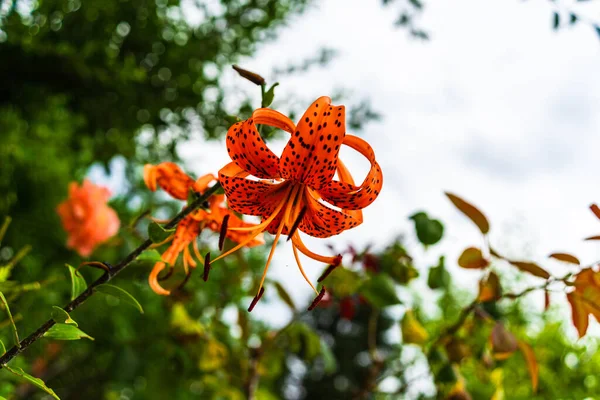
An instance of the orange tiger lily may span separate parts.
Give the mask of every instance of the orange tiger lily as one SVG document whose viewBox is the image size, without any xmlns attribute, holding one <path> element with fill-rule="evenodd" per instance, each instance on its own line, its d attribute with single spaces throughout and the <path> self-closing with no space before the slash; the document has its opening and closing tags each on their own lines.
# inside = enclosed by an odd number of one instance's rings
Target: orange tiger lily
<svg viewBox="0 0 600 400">
<path fill-rule="evenodd" d="M 169 295 L 170 291 L 165 289 L 160 285 L 158 276 L 168 263 L 171 268 L 165 279 L 172 273 L 173 267 L 181 253 L 183 253 L 183 263 L 187 278 L 190 274 L 189 268 L 195 268 L 198 262 L 191 256 L 190 245 L 199 262 L 203 265 L 203 258 L 200 254 L 196 239 L 205 227 L 220 233 L 224 219 L 226 225 L 235 228 L 256 226 L 242 220 L 224 206 L 225 195 L 212 195 L 208 201 L 209 205 L 208 210 L 200 209 L 193 212 L 184 218 L 178 225 L 174 234 L 161 244 L 171 242 L 170 246 L 162 255 L 163 262 L 157 262 L 149 275 L 149 284 L 154 292 L 161 295 Z M 212 182 L 216 182 L 216 177 L 211 174 L 204 175 L 195 181 L 181 170 L 175 163 L 165 162 L 155 166 L 149 164 L 144 167 L 144 181 L 148 188 L 153 191 L 159 186 L 173 197 L 180 200 L 186 200 L 190 189 L 200 194 L 206 190 Z M 248 235 L 242 232 L 232 231 L 225 233 L 228 238 L 238 243 L 246 240 Z M 257 236 L 246 242 L 246 246 L 251 247 L 264 244 L 263 236 Z"/>
<path fill-rule="evenodd" d="M 248 310 L 252 309 L 262 294 L 265 277 L 277 243 L 282 234 L 291 239 L 295 259 L 303 277 L 318 295 L 310 308 L 314 307 L 324 294 L 324 289 L 319 292 L 307 277 L 301 265 L 298 251 L 312 259 L 329 264 L 331 269 L 341 263 L 341 255 L 329 257 L 312 252 L 302 243 L 298 230 L 314 237 L 325 238 L 362 224 L 362 209 L 371 204 L 380 193 L 383 181 L 381 169 L 375 159 L 374 151 L 367 142 L 353 135 L 346 135 L 344 106 L 332 106 L 330 97 L 320 97 L 307 110 L 297 125 L 281 113 L 267 108 L 256 109 L 250 118 L 232 125 L 228 131 L 226 141 L 227 149 L 232 161 L 219 171 L 219 180 L 225 191 L 230 208 L 240 213 L 262 217 L 262 221 L 258 226 L 243 228 L 228 228 L 240 232 L 248 232 L 248 237 L 237 246 L 218 257 L 215 261 L 237 250 L 265 231 L 276 235 L 260 282 L 258 293 Z M 361 186 L 356 186 L 353 177 L 338 156 L 341 144 L 349 146 L 367 158 L 372 166 Z M 256 127 L 257 123 L 282 129 L 292 135 L 279 158 L 266 145 Z"/>
</svg>

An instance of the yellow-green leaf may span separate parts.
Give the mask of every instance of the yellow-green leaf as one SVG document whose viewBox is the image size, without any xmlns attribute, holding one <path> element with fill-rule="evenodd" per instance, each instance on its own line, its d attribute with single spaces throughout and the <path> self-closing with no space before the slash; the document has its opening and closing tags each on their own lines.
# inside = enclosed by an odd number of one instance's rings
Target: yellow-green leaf
<svg viewBox="0 0 600 400">
<path fill-rule="evenodd" d="M 4 368 L 8 371 L 39 388 L 40 389 L 49 394 L 56 400 L 60 400 L 60 399 L 53 390 L 46 386 L 45 382 L 43 380 L 34 377 L 26 373 L 20 368 L 12 368 L 7 365 L 4 365 Z"/>
<path fill-rule="evenodd" d="M 483 213 L 474 206 L 461 198 L 453 194 L 446 192 L 445 194 L 455 206 L 458 209 L 470 219 L 474 222 L 483 234 L 487 234 L 490 228 L 489 223 L 487 219 Z"/>
<path fill-rule="evenodd" d="M 480 249 L 473 247 L 469 247 L 463 251 L 458 260 L 458 265 L 463 268 L 470 269 L 484 269 L 489 265 L 489 261 L 484 258 Z"/>
<path fill-rule="evenodd" d="M 0 301 L 2 302 L 3 306 L 5 309 L 11 323 L 11 327 L 12 327 L 15 344 L 19 349 L 20 347 L 20 342 L 16 326 L 11 312 L 5 297 L 1 291 L 0 293 Z"/>
<path fill-rule="evenodd" d="M 51 339 L 60 340 L 78 340 L 84 338 L 95 340 L 93 338 L 82 331 L 77 327 L 73 325 L 67 324 L 57 323 L 50 328 L 46 333 L 44 333 L 43 337 Z"/>
<path fill-rule="evenodd" d="M 0 341 L 0 352 L 1 352 L 0 356 L 5 354 L 6 352 L 6 348 L 3 342 L 2 341 L 1 339 Z"/>
<path fill-rule="evenodd" d="M 549 258 L 551 258 L 568 263 L 578 265 L 580 265 L 580 262 L 578 258 L 570 254 L 566 253 L 554 253 L 549 255 Z"/>
<path fill-rule="evenodd" d="M 428 339 L 428 333 L 420 323 L 415 316 L 412 310 L 407 310 L 401 322 L 401 328 L 403 343 L 408 344 L 416 344 L 422 346 Z"/>
<path fill-rule="evenodd" d="M 57 306 L 53 306 L 53 308 L 51 316 L 54 321 L 58 323 L 66 324 L 70 324 L 75 326 L 79 326 L 78 325 L 70 316 L 65 310 Z"/>
<path fill-rule="evenodd" d="M 81 294 L 81 293 L 87 289 L 87 284 L 85 280 L 81 274 L 73 267 L 68 264 L 65 264 L 69 270 L 71 281 L 71 300 L 73 300 Z"/>
<path fill-rule="evenodd" d="M 147 249 L 149 250 L 144 250 L 141 254 L 137 256 L 136 260 L 141 261 L 160 262 L 164 262 L 162 259 L 161 254 L 155 249 Z"/>
<path fill-rule="evenodd" d="M 115 297 L 127 304 L 131 305 L 137 309 L 138 309 L 143 315 L 144 311 L 141 305 L 131 294 L 120 287 L 108 284 L 101 284 L 95 288 L 96 291 Z"/>
</svg>

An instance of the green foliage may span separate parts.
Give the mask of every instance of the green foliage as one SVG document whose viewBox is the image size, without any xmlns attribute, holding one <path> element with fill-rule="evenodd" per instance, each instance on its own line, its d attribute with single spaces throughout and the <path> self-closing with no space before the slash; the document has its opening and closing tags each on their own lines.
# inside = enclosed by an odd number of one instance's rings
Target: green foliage
<svg viewBox="0 0 600 400">
<path fill-rule="evenodd" d="M 12 368 L 4 365 L 4 369 L 5 369 L 14 375 L 20 378 L 21 380 L 31 384 L 42 390 L 50 395 L 55 399 L 60 400 L 60 399 L 53 390 L 46 386 L 46 384 L 40 379 L 32 376 L 26 373 L 20 368 Z"/>
<path fill-rule="evenodd" d="M 417 237 L 422 244 L 426 245 L 431 245 L 435 244 L 440 241 L 443 235 L 444 228 L 442 224 L 439 220 L 434 219 L 430 219 L 428 215 L 424 212 L 419 212 L 409 217 L 414 221 Z"/>
<path fill-rule="evenodd" d="M 155 222 L 151 222 L 148 226 L 148 236 L 153 243 L 159 243 L 163 242 L 170 236 L 175 232 L 175 229 L 170 229 L 168 230 L 163 228 L 162 226 Z"/>
<path fill-rule="evenodd" d="M 96 286 L 94 290 L 107 295 L 112 296 L 120 300 L 124 302 L 122 303 L 128 304 L 139 310 L 142 315 L 144 311 L 140 303 L 129 293 L 120 287 L 108 284 L 102 284 L 97 286 Z"/>
<path fill-rule="evenodd" d="M 93 338 L 82 331 L 75 325 L 67 323 L 56 323 L 43 335 L 45 338 L 59 340 L 78 340 L 84 338 L 95 340 Z"/>
<path fill-rule="evenodd" d="M 73 320 L 67 312 L 61 308 L 56 306 L 53 306 L 53 308 L 51 316 L 54 321 L 58 324 L 70 324 L 75 326 L 76 327 L 78 326 L 77 322 Z"/>
<path fill-rule="evenodd" d="M 80 272 L 73 267 L 67 264 L 66 266 L 69 271 L 71 282 L 71 301 L 77 297 L 84 291 L 87 289 L 87 284 L 84 277 L 82 276 Z"/>
</svg>

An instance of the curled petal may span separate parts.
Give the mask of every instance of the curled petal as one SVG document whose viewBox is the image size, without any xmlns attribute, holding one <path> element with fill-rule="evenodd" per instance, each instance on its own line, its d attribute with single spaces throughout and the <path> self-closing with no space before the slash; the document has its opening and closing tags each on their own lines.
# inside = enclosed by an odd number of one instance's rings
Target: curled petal
<svg viewBox="0 0 600 400">
<path fill-rule="evenodd" d="M 314 188 L 320 188 L 331 180 L 335 174 L 339 150 L 345 136 L 345 106 L 332 106 L 330 97 L 323 96 L 316 100 L 307 110 L 302 117 L 283 151 L 279 164 L 280 173 L 283 178 L 295 180 L 309 185 Z"/>
<path fill-rule="evenodd" d="M 240 167 L 234 162 L 228 164 L 219 171 L 219 181 L 223 188 L 226 194 L 230 208 L 242 214 L 266 217 L 270 216 L 283 199 L 287 191 L 288 183 L 277 184 L 253 180 L 246 178 L 249 174 Z"/>
<path fill-rule="evenodd" d="M 322 188 L 318 190 L 323 199 L 332 204 L 343 209 L 358 210 L 366 207 L 374 201 L 379 194 L 383 183 L 383 178 L 380 166 L 376 161 L 373 150 L 369 144 L 364 140 L 352 135 L 347 135 L 343 143 L 356 150 L 366 157 L 371 162 L 371 168 L 361 186 L 356 186 L 343 180 L 330 182 Z"/>
<path fill-rule="evenodd" d="M 166 290 L 162 287 L 158 281 L 158 276 L 165 267 L 165 262 L 157 262 L 151 272 L 148 279 L 149 285 L 154 292 L 160 295 L 166 296 L 170 295 L 170 291 Z"/>
<path fill-rule="evenodd" d="M 175 198 L 182 200 L 186 200 L 188 195 L 189 189 L 195 186 L 194 180 L 182 171 L 175 163 L 169 162 L 164 162 L 156 166 L 148 165 L 144 166 L 144 180 L 149 189 L 153 191 L 156 190 L 156 185 L 160 186 L 165 191 Z"/>
<path fill-rule="evenodd" d="M 229 128 L 226 139 L 227 150 L 231 159 L 242 169 L 250 174 L 260 178 L 275 178 L 279 177 L 279 158 L 269 149 L 256 128 L 256 124 L 261 124 L 273 126 L 291 132 L 294 128 L 293 122 L 283 115 L 273 110 L 264 108 L 255 111 L 250 119 L 236 123 Z"/>
<path fill-rule="evenodd" d="M 363 222 L 362 216 L 362 212 L 357 210 L 343 210 L 339 211 L 326 206 L 313 197 L 310 191 L 306 190 L 304 197 L 305 204 L 308 206 L 308 210 L 299 226 L 299 230 L 313 237 L 324 238 L 339 234 L 345 230 L 350 229 L 357 226 Z"/>
</svg>

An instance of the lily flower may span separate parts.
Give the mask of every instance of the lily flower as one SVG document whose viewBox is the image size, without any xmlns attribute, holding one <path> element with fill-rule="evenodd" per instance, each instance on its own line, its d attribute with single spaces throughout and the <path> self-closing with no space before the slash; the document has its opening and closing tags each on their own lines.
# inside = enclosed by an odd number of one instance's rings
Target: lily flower
<svg viewBox="0 0 600 400">
<path fill-rule="evenodd" d="M 237 246 L 219 256 L 215 261 L 228 255 L 244 246 L 255 237 L 266 231 L 275 236 L 260 283 L 258 293 L 248 310 L 251 310 L 262 294 L 265 277 L 277 243 L 283 233 L 291 239 L 294 256 L 301 274 L 318 296 L 312 304 L 312 309 L 324 294 L 324 288 L 319 292 L 307 277 L 300 262 L 299 252 L 314 260 L 336 267 L 341 263 L 341 254 L 333 257 L 318 254 L 308 249 L 300 238 L 299 231 L 314 237 L 324 238 L 339 234 L 362 223 L 363 219 L 361 210 L 371 204 L 379 194 L 382 187 L 383 177 L 371 146 L 361 138 L 346 134 L 344 106 L 332 106 L 330 98 L 324 96 L 316 100 L 306 111 L 297 125 L 284 115 L 272 109 L 264 108 L 255 110 L 250 118 L 232 125 L 228 131 L 226 141 L 227 149 L 232 161 L 219 171 L 219 180 L 227 196 L 229 207 L 240 213 L 262 217 L 262 222 L 254 227 L 227 229 L 248 233 L 248 237 Z M 361 185 L 356 186 L 353 177 L 338 156 L 341 145 L 347 145 L 366 157 L 372 166 Z M 281 129 L 292 134 L 280 158 L 267 147 L 257 129 L 257 123 Z"/>
<path fill-rule="evenodd" d="M 182 284 L 186 282 L 190 275 L 190 268 L 195 268 L 198 262 L 203 264 L 203 258 L 200 254 L 196 238 L 197 239 L 204 227 L 220 233 L 223 225 L 234 227 L 252 227 L 256 224 L 246 223 L 224 205 L 225 198 L 223 194 L 210 196 L 208 210 L 199 209 L 186 216 L 178 225 L 174 234 L 158 245 L 169 243 L 171 244 L 162 255 L 163 262 L 157 262 L 149 275 L 149 285 L 155 293 L 168 296 L 171 292 L 160 285 L 159 280 L 167 279 L 172 273 L 179 255 L 183 253 L 182 259 L 186 278 Z M 144 179 L 146 186 L 154 192 L 158 186 L 176 199 L 186 200 L 190 189 L 200 194 L 207 190 L 211 183 L 216 182 L 216 177 L 211 174 L 204 175 L 195 181 L 181 170 L 175 163 L 165 162 L 155 166 L 148 164 L 144 167 Z M 247 240 L 247 234 L 232 231 L 227 233 L 226 237 L 237 243 Z M 256 236 L 246 243 L 246 246 L 251 247 L 264 244 L 263 236 Z M 166 263 L 171 267 L 165 278 L 159 278 L 160 272 L 166 268 Z M 197 258 L 197 262 L 192 255 L 192 250 Z"/>
</svg>

